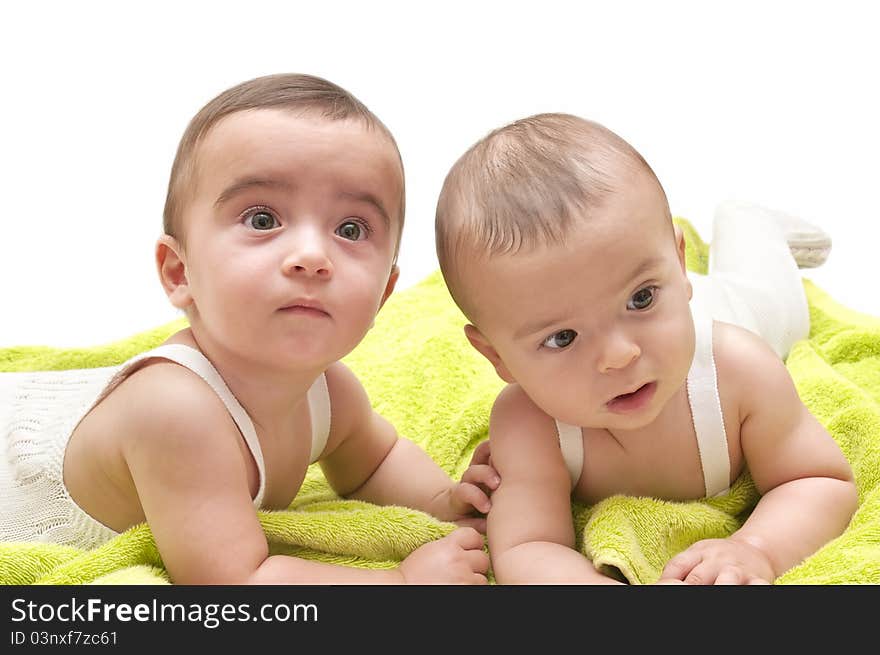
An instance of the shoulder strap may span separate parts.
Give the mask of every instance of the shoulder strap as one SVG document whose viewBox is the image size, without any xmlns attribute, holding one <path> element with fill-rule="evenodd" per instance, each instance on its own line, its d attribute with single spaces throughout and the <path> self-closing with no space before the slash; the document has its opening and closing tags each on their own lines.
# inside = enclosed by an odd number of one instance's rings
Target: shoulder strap
<svg viewBox="0 0 880 655">
<path fill-rule="evenodd" d="M 687 379 L 687 391 L 703 472 L 706 497 L 721 495 L 729 489 L 730 465 L 728 446 L 717 382 L 717 375 L 713 353 L 713 320 L 707 312 L 699 311 L 695 306 L 694 317 L 696 340 L 694 358 Z"/>
<path fill-rule="evenodd" d="M 583 462 L 583 437 L 581 427 L 566 424 L 554 419 L 559 437 L 560 448 L 571 479 L 571 483 L 572 489 L 577 484 L 582 474 Z"/>
<path fill-rule="evenodd" d="M 325 376 L 323 372 L 308 390 L 308 399 L 311 419 L 312 433 L 310 463 L 317 461 L 327 445 L 331 422 L 331 408 L 329 394 Z"/>
<path fill-rule="evenodd" d="M 161 358 L 170 360 L 191 370 L 205 381 L 216 393 L 227 409 L 242 435 L 256 462 L 259 476 L 259 487 L 253 503 L 257 508 L 261 507 L 265 489 L 265 466 L 262 451 L 251 419 L 232 393 L 218 372 L 208 359 L 198 350 L 183 344 L 165 344 L 134 357 L 126 362 L 103 391 L 96 404 L 123 380 L 135 364 L 151 358 Z"/>
</svg>

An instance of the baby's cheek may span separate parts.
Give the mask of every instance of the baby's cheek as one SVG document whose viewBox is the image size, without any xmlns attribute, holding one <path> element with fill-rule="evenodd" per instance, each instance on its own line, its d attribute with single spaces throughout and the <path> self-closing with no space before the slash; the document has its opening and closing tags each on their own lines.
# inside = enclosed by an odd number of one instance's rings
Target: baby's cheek
<svg viewBox="0 0 880 655">
<path fill-rule="evenodd" d="M 564 422 L 575 425 L 587 425 L 590 417 L 584 416 L 584 412 L 590 410 L 599 396 L 584 377 L 577 379 L 544 379 L 538 382 L 539 387 L 531 396 L 533 401 L 547 414 Z"/>
<path fill-rule="evenodd" d="M 692 360 L 695 345 L 692 319 L 688 315 L 684 314 L 675 321 L 671 321 L 668 328 L 657 345 L 660 352 L 664 352 L 670 366 L 688 371 Z"/>
</svg>

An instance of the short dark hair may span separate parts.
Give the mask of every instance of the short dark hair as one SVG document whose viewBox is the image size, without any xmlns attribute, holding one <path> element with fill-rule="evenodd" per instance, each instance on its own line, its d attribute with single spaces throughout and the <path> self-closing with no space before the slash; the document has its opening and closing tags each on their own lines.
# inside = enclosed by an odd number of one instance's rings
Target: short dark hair
<svg viewBox="0 0 880 655">
<path fill-rule="evenodd" d="M 163 216 L 164 233 L 183 241 L 180 217 L 187 200 L 187 192 L 192 186 L 198 145 L 214 125 L 230 114 L 253 109 L 287 109 L 315 114 L 330 121 L 360 120 L 369 128 L 379 130 L 389 138 L 400 160 L 399 150 L 391 132 L 366 106 L 347 90 L 323 78 L 304 74 L 276 74 L 256 78 L 239 84 L 224 91 L 201 108 L 190 121 L 180 141 L 171 171 Z M 399 248 L 404 216 L 405 194 L 402 186 L 400 216 L 396 248 Z M 403 167 L 401 159 L 401 181 L 403 185 Z"/>
<path fill-rule="evenodd" d="M 646 171 L 662 187 L 653 171 L 641 155 L 624 139 L 598 123 L 565 113 L 544 113 L 521 119 L 494 130 L 470 147 L 451 168 L 443 184 L 436 209 L 435 228 L 437 255 L 446 284 L 459 307 L 466 310 L 467 302 L 457 271 L 462 258 L 487 257 L 543 244 L 562 243 L 578 219 L 600 209 L 620 186 L 620 176 L 627 171 Z"/>
</svg>

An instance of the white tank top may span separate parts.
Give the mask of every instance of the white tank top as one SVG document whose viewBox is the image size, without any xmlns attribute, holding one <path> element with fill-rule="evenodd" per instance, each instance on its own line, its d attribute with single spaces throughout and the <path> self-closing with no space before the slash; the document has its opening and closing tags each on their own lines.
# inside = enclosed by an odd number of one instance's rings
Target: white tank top
<svg viewBox="0 0 880 655">
<path fill-rule="evenodd" d="M 146 359 L 161 358 L 175 362 L 193 371 L 209 384 L 224 404 L 245 440 L 258 468 L 259 486 L 254 501 L 255 508 L 261 508 L 265 489 L 265 467 L 262 453 L 252 421 L 208 359 L 198 350 L 182 344 L 166 344 L 138 355 L 117 366 L 88 369 L 18 373 L 0 373 L 0 428 L 3 432 L 3 452 L 0 463 L 0 541 L 36 541 L 56 543 L 89 549 L 108 541 L 119 534 L 86 513 L 73 501 L 63 481 L 63 462 L 65 450 L 72 432 L 86 414 Z M 330 403 L 325 377 L 322 373 L 307 392 L 311 419 L 311 441 L 310 464 L 317 460 L 325 448 L 330 428 Z"/>
<path fill-rule="evenodd" d="M 713 318 L 698 302 L 692 302 L 695 328 L 695 352 L 687 378 L 687 391 L 703 473 L 706 498 L 726 493 L 729 489 L 730 467 L 728 445 L 718 389 L 712 342 Z M 557 420 L 556 425 L 562 454 L 572 481 L 572 489 L 577 484 L 582 474 L 584 451 L 582 431 L 580 427 L 563 423 Z"/>
</svg>

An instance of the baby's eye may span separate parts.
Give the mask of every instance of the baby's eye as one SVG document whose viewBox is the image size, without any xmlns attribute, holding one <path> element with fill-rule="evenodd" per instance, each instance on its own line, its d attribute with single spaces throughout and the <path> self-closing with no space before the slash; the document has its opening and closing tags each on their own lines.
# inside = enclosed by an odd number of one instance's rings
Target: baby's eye
<svg viewBox="0 0 880 655">
<path fill-rule="evenodd" d="M 570 329 L 566 329 L 558 332 L 545 339 L 542 345 L 552 349 L 562 349 L 568 347 L 575 339 L 577 335 L 576 331 Z"/>
<path fill-rule="evenodd" d="M 627 304 L 627 309 L 636 310 L 644 310 L 651 306 L 654 300 L 654 295 L 657 287 L 650 286 L 639 290 L 631 297 Z"/>
<path fill-rule="evenodd" d="M 245 216 L 245 223 L 256 230 L 261 231 L 265 231 L 280 227 L 280 223 L 276 217 L 270 211 L 263 209 L 259 209 Z"/>
<path fill-rule="evenodd" d="M 368 227 L 359 221 L 351 220 L 347 220 L 340 225 L 339 225 L 335 231 L 337 235 L 345 239 L 353 241 L 358 241 L 367 237 Z"/>
</svg>

